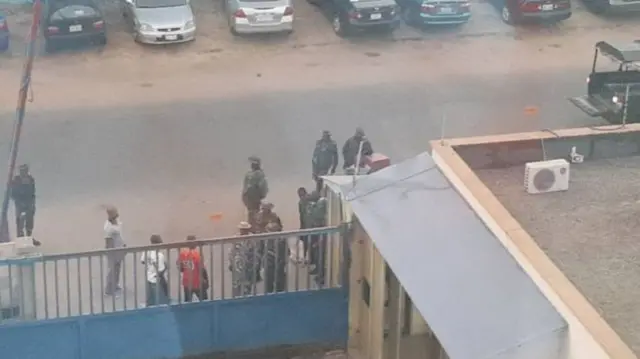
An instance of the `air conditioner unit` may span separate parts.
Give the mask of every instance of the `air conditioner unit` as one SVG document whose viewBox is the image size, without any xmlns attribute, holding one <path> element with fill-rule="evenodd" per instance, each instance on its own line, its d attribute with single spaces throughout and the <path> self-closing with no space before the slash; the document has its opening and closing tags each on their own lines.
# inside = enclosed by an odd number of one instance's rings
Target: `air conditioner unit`
<svg viewBox="0 0 640 359">
<path fill-rule="evenodd" d="M 570 164 L 564 159 L 557 159 L 548 161 L 532 162 L 526 164 L 524 183 L 526 191 L 530 194 L 535 194 L 569 190 L 569 184 Z"/>
</svg>

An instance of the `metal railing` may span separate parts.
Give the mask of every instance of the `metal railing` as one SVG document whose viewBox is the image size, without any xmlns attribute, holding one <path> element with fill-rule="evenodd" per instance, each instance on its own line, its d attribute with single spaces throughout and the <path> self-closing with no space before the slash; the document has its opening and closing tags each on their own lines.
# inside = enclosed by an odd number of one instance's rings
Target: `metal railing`
<svg viewBox="0 0 640 359">
<path fill-rule="evenodd" d="M 146 283 L 151 263 L 143 260 L 145 253 L 162 253 L 166 266 L 164 274 L 169 304 L 182 304 L 191 300 L 184 295 L 195 291 L 194 301 L 206 296 L 207 300 L 220 300 L 249 295 L 269 295 L 273 293 L 312 290 L 342 286 L 344 278 L 344 244 L 342 227 L 328 227 L 317 229 L 209 239 L 184 242 L 91 251 L 87 252 L 38 256 L 0 261 L 0 306 L 2 310 L 0 320 L 50 319 L 138 309 L 157 304 L 166 304 L 157 302 L 159 285 L 151 286 Z M 208 275 L 209 288 L 188 288 L 191 292 L 186 293 L 178 260 L 180 251 L 189 248 L 197 252 Z M 119 290 L 113 295 L 106 293 L 108 270 L 116 270 L 120 262 Z M 232 248 L 240 248 L 240 254 L 249 250 L 256 255 L 245 257 L 245 266 L 251 266 L 243 272 L 229 255 Z M 313 263 L 298 261 L 304 257 L 300 238 L 307 242 L 310 246 L 306 259 Z M 149 303 L 149 295 L 156 299 Z M 151 267 L 152 275 L 156 268 Z"/>
</svg>

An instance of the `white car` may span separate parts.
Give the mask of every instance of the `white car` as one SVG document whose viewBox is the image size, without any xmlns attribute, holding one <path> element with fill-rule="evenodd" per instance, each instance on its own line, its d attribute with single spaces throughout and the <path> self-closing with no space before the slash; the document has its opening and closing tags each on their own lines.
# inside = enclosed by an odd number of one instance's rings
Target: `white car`
<svg viewBox="0 0 640 359">
<path fill-rule="evenodd" d="M 192 9 L 188 0 L 124 0 L 123 15 L 133 29 L 134 37 L 137 42 L 148 44 L 161 44 L 185 42 L 195 40 L 196 32 L 196 24 Z"/>
<path fill-rule="evenodd" d="M 291 0 L 224 0 L 226 13 L 232 34 L 270 33 L 279 32 L 291 33 L 293 29 L 294 12 L 293 5 Z"/>
</svg>

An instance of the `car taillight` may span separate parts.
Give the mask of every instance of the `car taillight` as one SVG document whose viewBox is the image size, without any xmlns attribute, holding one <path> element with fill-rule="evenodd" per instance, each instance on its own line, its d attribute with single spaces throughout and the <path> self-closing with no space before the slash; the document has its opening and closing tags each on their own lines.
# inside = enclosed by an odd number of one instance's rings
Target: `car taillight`
<svg viewBox="0 0 640 359">
<path fill-rule="evenodd" d="M 0 31 L 7 31 L 8 29 L 8 25 L 6 21 L 7 20 L 0 20 Z"/>
<path fill-rule="evenodd" d="M 50 26 L 47 28 L 47 32 L 50 34 L 54 34 L 59 32 L 59 28 L 55 26 Z"/>
<path fill-rule="evenodd" d="M 462 9 L 467 10 L 470 8 L 470 3 L 468 2 L 463 2 L 465 3 L 462 3 L 458 6 Z"/>
<path fill-rule="evenodd" d="M 93 23 L 93 27 L 96 29 L 100 29 L 104 28 L 104 21 L 100 20 L 98 21 L 96 21 Z"/>
<path fill-rule="evenodd" d="M 541 7 L 540 4 L 534 3 L 524 3 L 520 5 L 520 9 L 524 12 L 535 12 L 540 11 Z"/>
<path fill-rule="evenodd" d="M 246 18 L 247 16 L 245 12 L 241 9 L 238 9 L 234 14 L 233 16 L 236 18 Z"/>
<path fill-rule="evenodd" d="M 284 12 L 284 16 L 290 16 L 294 14 L 294 12 L 293 8 L 288 6 L 289 7 L 286 7 Z"/>
<path fill-rule="evenodd" d="M 435 11 L 436 6 L 431 4 L 422 4 L 421 7 L 421 12 L 426 13 L 430 13 Z"/>
<path fill-rule="evenodd" d="M 354 19 L 360 19 L 362 18 L 362 14 L 355 10 L 350 10 L 348 13 L 349 18 Z"/>
</svg>

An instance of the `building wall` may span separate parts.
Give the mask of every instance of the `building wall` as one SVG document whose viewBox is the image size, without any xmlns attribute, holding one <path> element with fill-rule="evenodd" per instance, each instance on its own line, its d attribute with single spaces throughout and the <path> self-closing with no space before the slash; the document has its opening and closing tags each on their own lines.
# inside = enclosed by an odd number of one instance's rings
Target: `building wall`
<svg viewBox="0 0 640 359">
<path fill-rule="evenodd" d="M 545 278 L 554 278 L 561 277 L 570 285 L 567 280 L 529 236 L 509 214 L 488 189 L 480 181 L 452 147 L 433 145 L 432 152 L 432 157 L 444 174 L 463 197 L 537 285 L 550 302 L 554 305 L 567 322 L 569 326 L 569 347 L 558 354 L 558 358 L 577 359 L 614 359 L 607 354 L 602 346 L 586 328 L 573 311 L 560 297 L 556 291 Z M 534 265 L 533 261 L 549 261 L 544 263 L 545 272 L 540 272 L 539 262 Z M 574 287 L 574 296 L 581 296 Z M 525 148 L 523 153 L 529 152 Z M 586 301 L 582 296 L 582 301 Z M 615 357 L 619 359 L 624 357 Z"/>
<path fill-rule="evenodd" d="M 160 359 L 180 358 L 184 356 L 226 351 L 243 351 L 288 345 L 322 345 L 345 347 L 347 339 L 347 298 L 343 288 L 335 288 L 196 303 L 148 308 L 131 311 L 0 325 L 0 351 L 2 358 L 31 359 Z"/>
</svg>

